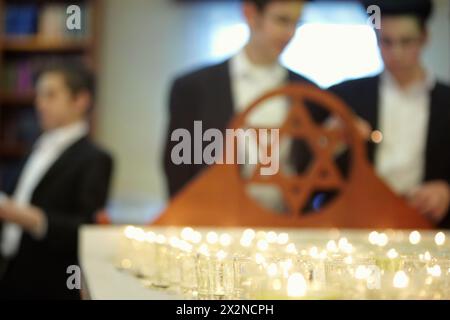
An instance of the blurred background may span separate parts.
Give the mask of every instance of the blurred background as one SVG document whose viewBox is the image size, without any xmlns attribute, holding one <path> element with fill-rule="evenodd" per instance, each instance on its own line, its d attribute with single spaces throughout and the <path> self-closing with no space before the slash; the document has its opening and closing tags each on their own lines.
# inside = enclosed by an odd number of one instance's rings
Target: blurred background
<svg viewBox="0 0 450 320">
<path fill-rule="evenodd" d="M 79 4 L 83 14 L 83 31 L 62 31 L 68 2 L 49 0 L 0 0 L 0 187 L 17 168 L 38 133 L 33 111 L 32 73 L 44 61 L 61 56 L 82 56 L 94 69 L 97 75 L 98 92 L 96 113 L 92 121 L 94 138 L 111 151 L 117 160 L 110 209 L 114 222 L 137 223 L 150 220 L 163 208 L 167 200 L 165 181 L 162 169 L 162 151 L 167 122 L 168 91 L 173 80 L 176 76 L 201 66 L 221 61 L 236 53 L 247 41 L 249 32 L 243 20 L 238 1 L 124 0 L 100 0 L 70 1 L 70 4 Z M 294 39 L 282 56 L 283 65 L 308 77 L 324 88 L 348 79 L 377 74 L 383 69 L 373 29 L 366 24 L 367 16 L 365 9 L 355 1 L 316 1 L 307 2 L 301 24 Z M 430 25 L 431 41 L 425 56 L 425 64 L 442 80 L 450 83 L 450 0 L 435 0 L 436 9 Z"/>
</svg>

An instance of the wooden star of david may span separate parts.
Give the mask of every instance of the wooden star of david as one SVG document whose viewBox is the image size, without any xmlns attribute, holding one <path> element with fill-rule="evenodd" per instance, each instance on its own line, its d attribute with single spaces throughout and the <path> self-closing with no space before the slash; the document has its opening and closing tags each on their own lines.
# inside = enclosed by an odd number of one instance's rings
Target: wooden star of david
<svg viewBox="0 0 450 320">
<path fill-rule="evenodd" d="M 310 167 L 304 174 L 290 177 L 283 174 L 280 169 L 275 175 L 261 175 L 262 163 L 258 162 L 250 178 L 245 183 L 270 184 L 279 186 L 291 215 L 295 215 L 300 213 L 310 198 L 314 190 L 339 190 L 343 188 L 344 184 L 343 178 L 336 165 L 333 158 L 334 152 L 341 141 L 343 135 L 341 131 L 337 129 L 327 129 L 315 123 L 312 119 L 302 100 L 296 99 L 292 104 L 287 119 L 282 125 L 280 129 L 280 138 L 287 137 L 302 139 L 307 142 L 314 154 L 314 158 Z M 267 148 L 268 154 L 272 154 L 273 148 L 278 147 L 279 141 L 270 142 L 266 143 L 257 139 L 258 148 Z M 255 127 L 254 129 L 258 131 L 257 137 L 259 137 L 259 130 L 267 130 L 267 128 Z"/>
<path fill-rule="evenodd" d="M 247 125 L 248 116 L 264 102 L 275 97 L 287 97 L 292 103 L 287 119 L 280 129 L 280 136 L 291 137 L 305 141 L 314 157 L 313 161 L 304 173 L 292 177 L 281 173 L 270 176 L 259 175 L 262 166 L 259 164 L 249 180 L 241 174 L 239 162 L 228 165 L 215 164 L 200 174 L 173 198 L 166 208 L 153 224 L 160 226 L 247 227 L 275 228 L 317 228 L 424 229 L 431 228 L 432 224 L 422 215 L 405 203 L 404 199 L 393 193 L 376 175 L 367 158 L 366 145 L 354 122 L 354 114 L 343 101 L 329 92 L 325 92 L 311 85 L 292 84 L 269 92 L 255 101 L 243 112 L 235 116 L 230 123 L 229 129 L 248 128 L 253 126 Z M 249 196 L 247 185 L 252 182 L 279 185 L 290 214 L 281 214 L 263 206 Z M 321 207 L 314 215 L 300 215 L 301 211 L 315 189 L 325 190 L 329 188 L 339 192 L 327 206 Z M 308 109 L 304 107 L 303 100 L 320 106 L 340 121 L 340 128 L 333 129 L 315 123 Z M 344 140 L 351 160 L 344 181 L 333 160 L 339 142 Z M 271 153 L 274 146 L 268 145 Z"/>
</svg>

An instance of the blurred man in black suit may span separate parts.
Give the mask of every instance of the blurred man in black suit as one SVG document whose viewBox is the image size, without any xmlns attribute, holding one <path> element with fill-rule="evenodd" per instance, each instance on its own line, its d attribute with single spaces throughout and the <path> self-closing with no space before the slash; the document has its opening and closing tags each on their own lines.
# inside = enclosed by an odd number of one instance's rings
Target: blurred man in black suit
<svg viewBox="0 0 450 320">
<path fill-rule="evenodd" d="M 244 49 L 236 55 L 222 63 L 204 68 L 178 78 L 173 84 L 170 95 L 169 123 L 164 156 L 164 167 L 167 179 L 169 194 L 173 196 L 204 168 L 204 164 L 189 164 L 175 165 L 171 158 L 172 149 L 179 142 L 171 140 L 172 132 L 177 129 L 186 129 L 193 134 L 194 121 L 202 121 L 203 130 L 214 128 L 224 131 L 235 113 L 242 112 L 254 100 L 270 90 L 281 86 L 289 82 L 311 83 L 309 80 L 281 66 L 279 62 L 279 57 L 295 34 L 305 1 L 243 0 L 242 9 L 251 33 L 250 39 Z M 277 125 L 281 123 L 285 110 L 283 106 L 284 102 L 274 102 L 253 122 L 262 125 Z"/>
<path fill-rule="evenodd" d="M 379 45 L 385 68 L 383 73 L 374 77 L 349 81 L 338 85 L 330 89 L 340 96 L 353 108 L 357 115 L 368 121 L 373 129 L 372 139 L 375 143 L 369 144 L 369 159 L 374 162 L 378 174 L 397 192 L 405 196 L 411 204 L 440 227 L 450 227 L 450 217 L 448 213 L 450 201 L 450 191 L 449 187 L 450 177 L 450 88 L 435 79 L 432 73 L 423 66 L 421 58 L 428 39 L 427 23 L 432 11 L 432 2 L 424 0 L 412 0 L 390 1 L 368 1 L 367 4 L 378 4 L 382 11 L 381 30 L 377 30 Z"/>
<path fill-rule="evenodd" d="M 69 266 L 77 265 L 77 249 L 78 229 L 80 225 L 93 222 L 95 213 L 104 208 L 106 204 L 112 169 L 112 160 L 110 156 L 91 142 L 87 135 L 89 130 L 87 115 L 93 102 L 93 77 L 82 65 L 58 63 L 44 70 L 38 78 L 36 89 L 37 94 L 36 103 L 40 124 L 44 132 L 35 145 L 10 193 L 10 198 L 4 198 L 0 204 L 0 244 L 3 267 L 0 283 L 0 298 L 9 299 L 21 298 L 32 299 L 79 299 L 80 295 L 79 290 L 69 290 L 67 283 Z"/>
</svg>

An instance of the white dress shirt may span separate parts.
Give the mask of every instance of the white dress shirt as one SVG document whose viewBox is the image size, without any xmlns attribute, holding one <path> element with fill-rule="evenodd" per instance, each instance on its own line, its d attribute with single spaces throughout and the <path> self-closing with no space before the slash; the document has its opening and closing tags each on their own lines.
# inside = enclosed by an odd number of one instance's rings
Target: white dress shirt
<svg viewBox="0 0 450 320">
<path fill-rule="evenodd" d="M 246 52 L 242 50 L 230 60 L 230 69 L 234 104 L 236 112 L 242 112 L 253 102 L 267 92 L 282 86 L 288 80 L 288 71 L 278 63 L 266 66 L 254 65 L 248 58 Z M 257 112 L 251 115 L 250 121 L 255 125 L 277 125 L 282 123 L 286 114 L 287 105 L 285 99 L 275 99 L 259 107 Z"/>
<path fill-rule="evenodd" d="M 269 91 L 276 89 L 284 85 L 288 80 L 288 70 L 282 66 L 278 62 L 271 65 L 256 65 L 251 62 L 244 49 L 231 59 L 230 63 L 231 85 L 234 104 L 235 108 L 235 112 L 243 112 L 253 102 Z M 280 128 L 286 118 L 289 106 L 289 104 L 286 98 L 281 97 L 272 99 L 260 105 L 255 111 L 251 113 L 247 119 L 247 125 L 250 127 Z M 266 185 L 253 185 L 248 190 L 253 197 L 258 199 L 261 204 L 272 209 L 282 209 L 282 204 L 281 195 L 276 188 Z M 291 148 L 291 144 L 287 142 L 280 145 L 280 170 L 294 171 L 289 165 L 288 158 Z M 251 165 L 244 165 L 242 174 L 247 178 L 252 174 L 255 167 Z M 247 148 L 247 154 L 254 148 Z M 240 146 L 241 151 L 245 146 Z M 250 143 L 256 144 L 256 141 Z"/>
<path fill-rule="evenodd" d="M 383 139 L 378 148 L 375 161 L 377 174 L 398 194 L 406 194 L 422 183 L 424 177 L 426 148 L 430 110 L 430 93 L 437 81 L 429 71 L 425 80 L 416 82 L 407 88 L 400 88 L 393 76 L 386 71 L 381 75 L 380 98 L 380 110 L 379 117 L 380 129 L 383 135 Z"/>
<path fill-rule="evenodd" d="M 12 198 L 17 205 L 25 207 L 29 205 L 33 194 L 36 188 L 44 176 L 55 162 L 62 154 L 68 148 L 88 133 L 88 125 L 84 122 L 78 122 L 68 126 L 49 131 L 45 133 L 38 139 L 30 156 L 20 176 L 16 189 Z M 15 255 L 19 249 L 22 232 L 21 226 L 11 223 L 4 223 L 1 242 L 1 252 L 4 257 L 11 257 Z M 42 237 L 45 236 L 46 230 L 44 230 Z"/>
</svg>

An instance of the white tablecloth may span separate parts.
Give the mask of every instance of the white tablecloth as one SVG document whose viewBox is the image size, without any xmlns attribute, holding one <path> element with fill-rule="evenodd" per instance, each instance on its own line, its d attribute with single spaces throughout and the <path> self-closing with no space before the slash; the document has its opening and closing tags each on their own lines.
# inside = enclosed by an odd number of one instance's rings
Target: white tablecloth
<svg viewBox="0 0 450 320">
<path fill-rule="evenodd" d="M 148 288 L 140 280 L 126 272 L 119 271 L 115 266 L 115 256 L 119 240 L 123 235 L 124 226 L 83 226 L 80 230 L 80 241 L 79 258 L 83 275 L 83 295 L 85 299 L 130 300 L 179 300 L 181 297 L 164 292 Z M 363 239 L 367 241 L 368 230 L 355 230 L 351 231 L 347 230 L 333 230 L 283 229 L 283 231 L 289 232 L 291 239 L 297 242 L 304 240 L 321 242 L 325 243 L 330 236 L 336 237 L 336 232 L 344 234 L 350 241 L 354 240 L 357 241 Z M 427 246 L 434 246 L 434 236 L 437 231 L 431 231 L 427 232 L 423 231 L 421 244 L 419 246 L 423 251 L 428 250 Z M 400 234 L 407 245 L 409 231 Z M 447 241 L 450 239 L 450 233 L 446 233 Z M 197 229 L 204 232 L 209 229 Z M 217 232 L 221 229 L 213 229 Z"/>
<path fill-rule="evenodd" d="M 171 300 L 180 298 L 174 295 L 170 295 L 164 292 L 150 289 L 145 287 L 140 280 L 124 272 L 117 270 L 114 265 L 114 257 L 117 246 L 117 242 L 124 227 L 118 227 L 110 226 L 106 227 L 94 226 L 83 226 L 80 230 L 79 260 L 83 275 L 83 285 L 82 290 L 84 299 L 103 300 Z"/>
</svg>

